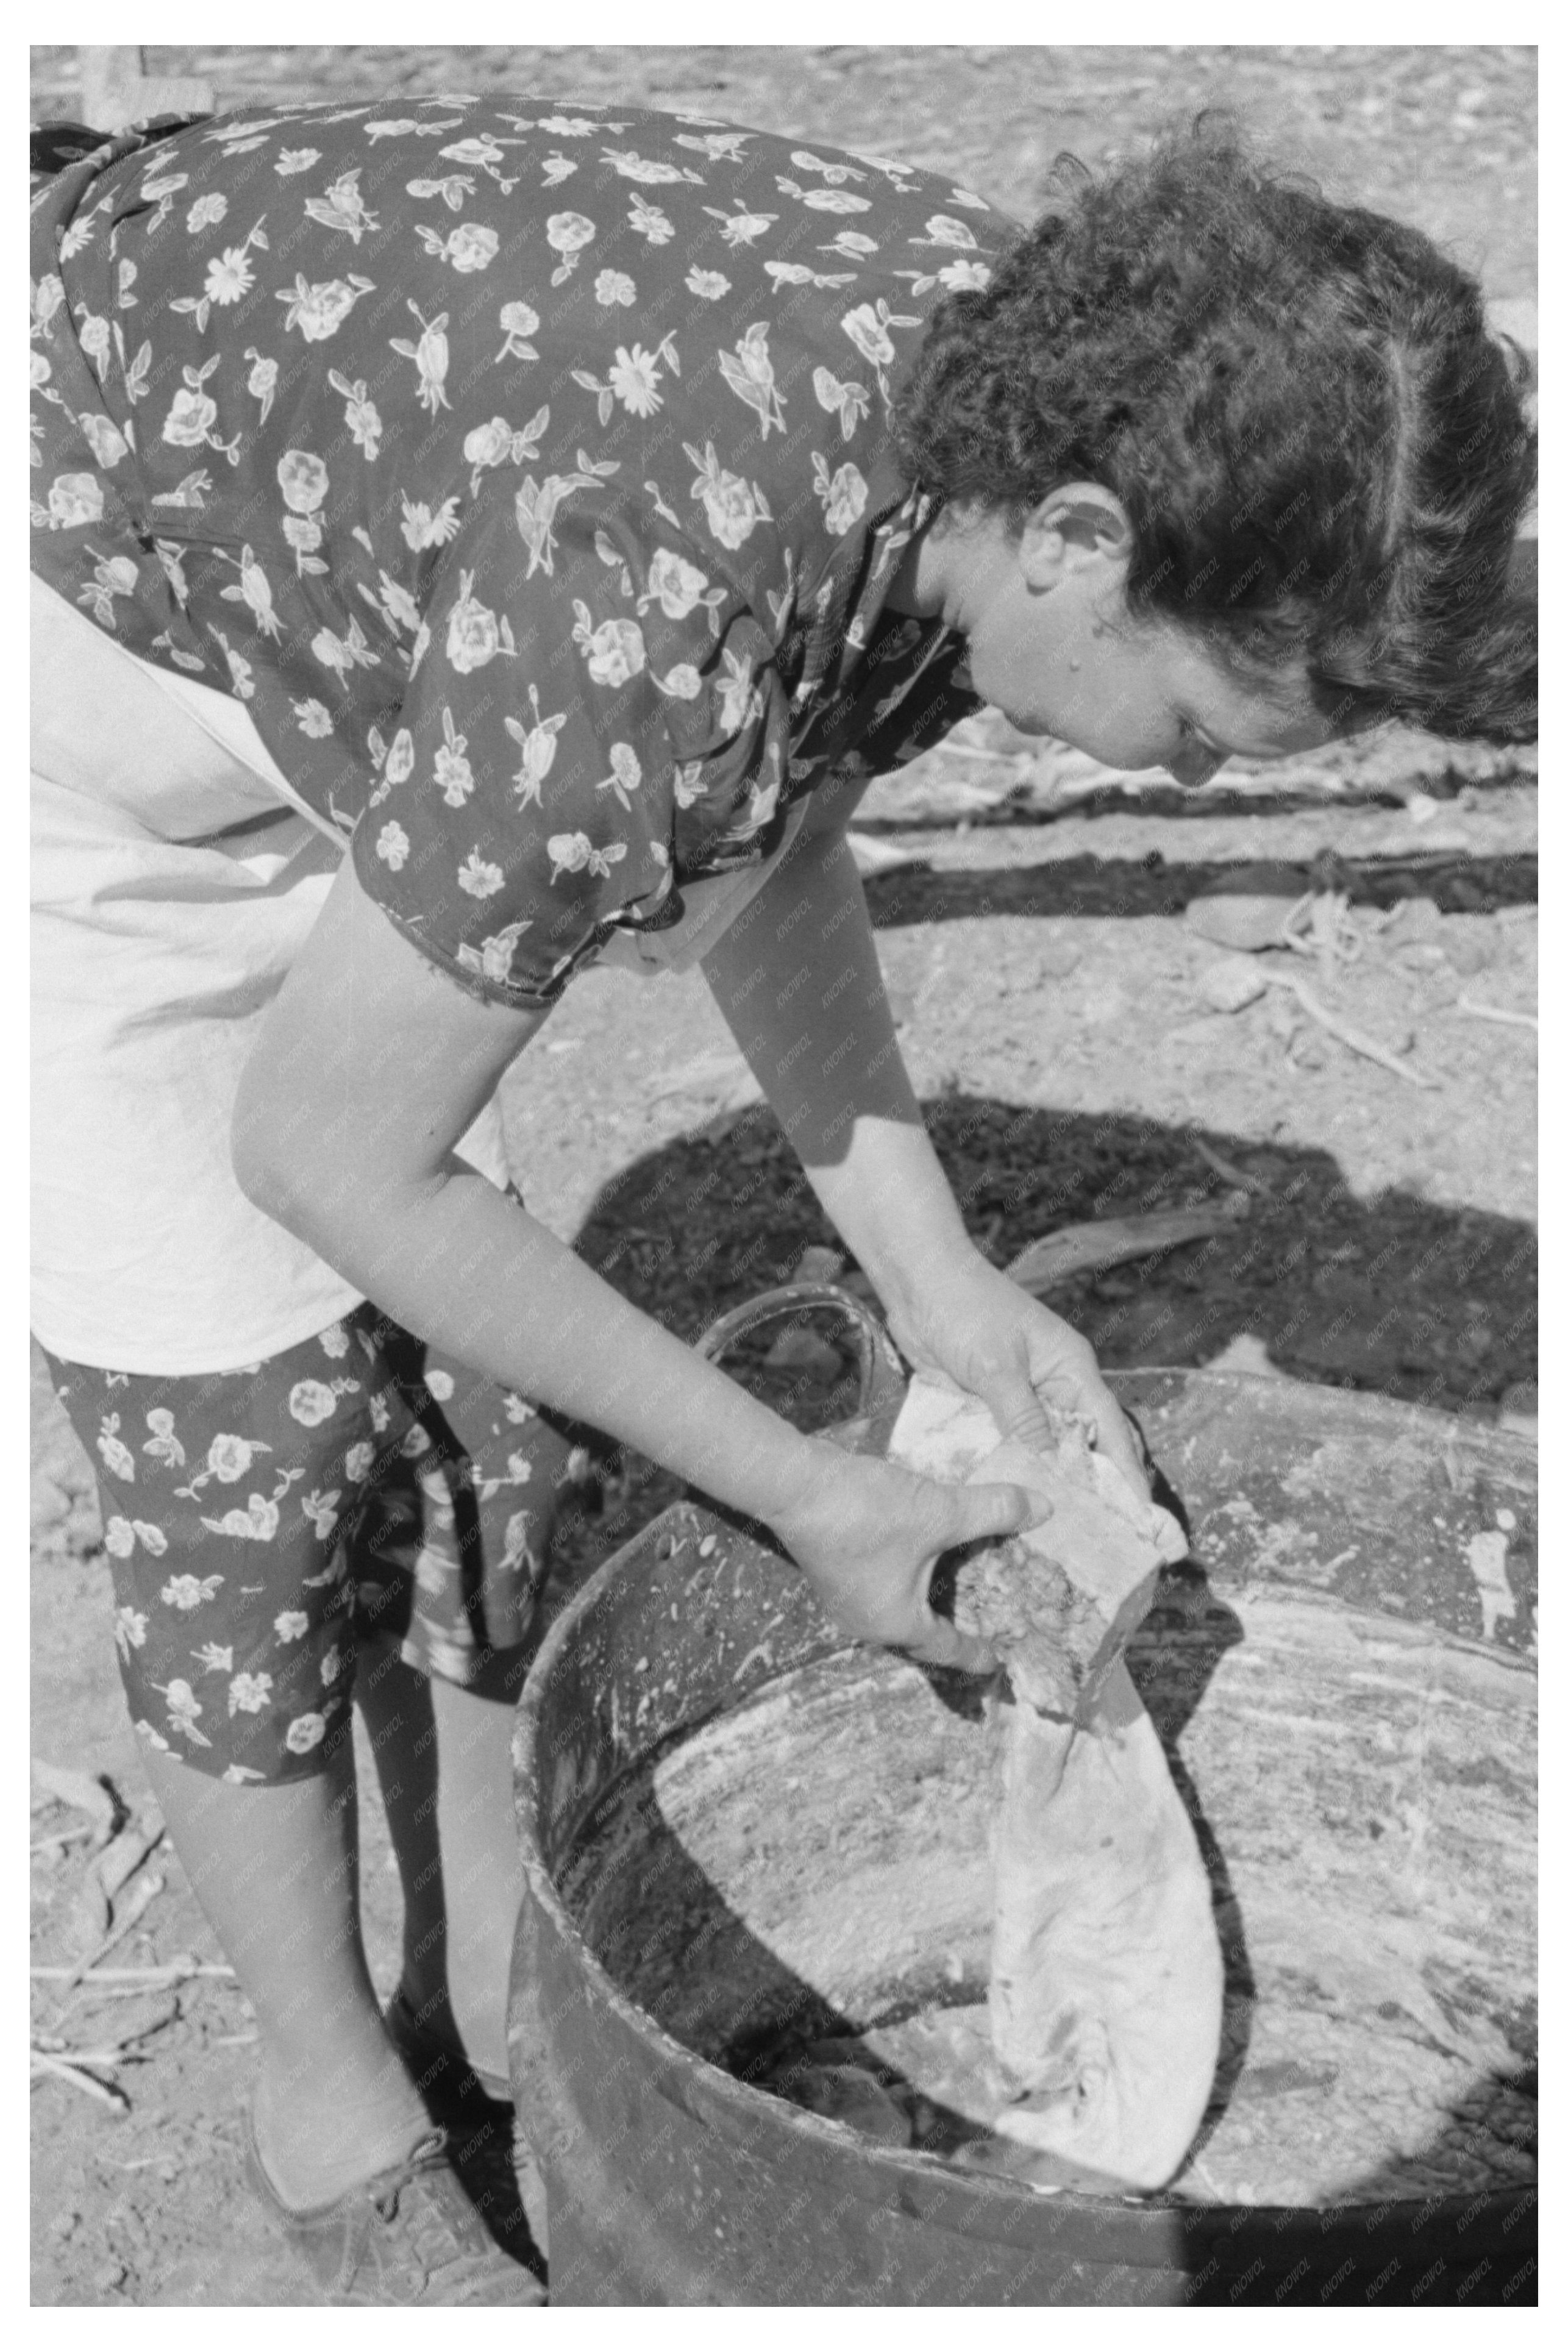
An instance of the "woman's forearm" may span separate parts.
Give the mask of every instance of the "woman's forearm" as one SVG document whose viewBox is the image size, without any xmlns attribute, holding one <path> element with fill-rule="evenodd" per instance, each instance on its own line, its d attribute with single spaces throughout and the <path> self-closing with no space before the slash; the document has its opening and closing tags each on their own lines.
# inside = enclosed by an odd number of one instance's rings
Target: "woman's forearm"
<svg viewBox="0 0 1568 2352">
<path fill-rule="evenodd" d="M 732 1507 L 773 1524 L 786 1517 L 815 1474 L 816 1447 L 618 1294 L 523 1208 L 474 1172 L 456 1167 L 434 1182 L 384 1190 L 373 1224 L 339 1229 L 331 1215 L 296 1205 L 288 1221 L 315 1248 L 406 1327 L 509 1388 L 601 1427 Z"/>
<path fill-rule="evenodd" d="M 826 839 L 805 837 L 703 962 L 712 992 L 837 1230 L 889 1307 L 906 1304 L 932 1259 L 966 1244 L 962 1216 L 931 1143 L 897 1041 L 863 890 L 847 842 L 840 832 Z"/>
<path fill-rule="evenodd" d="M 313 931 L 272 1007 L 237 1093 L 232 1142 L 237 1177 L 247 1196 L 407 1327 L 506 1387 L 587 1420 L 743 1510 L 777 1526 L 797 1487 L 818 1472 L 822 1451 L 625 1300 L 529 1213 L 454 1158 L 451 1150 L 545 1016 L 477 1002 L 431 966 L 364 896 L 346 860 Z"/>
</svg>

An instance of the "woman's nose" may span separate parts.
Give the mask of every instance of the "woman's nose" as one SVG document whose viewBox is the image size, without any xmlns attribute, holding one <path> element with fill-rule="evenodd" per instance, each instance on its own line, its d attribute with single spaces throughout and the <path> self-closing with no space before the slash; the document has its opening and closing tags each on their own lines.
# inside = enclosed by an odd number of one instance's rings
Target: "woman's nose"
<svg viewBox="0 0 1568 2352">
<path fill-rule="evenodd" d="M 1194 745 L 1175 758 L 1165 762 L 1167 771 L 1177 782 L 1184 788 L 1194 789 L 1205 783 L 1225 766 L 1228 755 L 1211 751 L 1205 748 Z"/>
</svg>

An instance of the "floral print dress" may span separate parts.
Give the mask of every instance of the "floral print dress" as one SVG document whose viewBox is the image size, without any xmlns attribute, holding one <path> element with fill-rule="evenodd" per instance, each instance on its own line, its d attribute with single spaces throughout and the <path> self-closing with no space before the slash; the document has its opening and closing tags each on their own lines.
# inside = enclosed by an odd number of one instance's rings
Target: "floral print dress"
<svg viewBox="0 0 1568 2352">
<path fill-rule="evenodd" d="M 897 462 L 890 411 L 932 306 L 948 289 L 984 284 L 1005 226 L 973 192 L 883 158 L 822 151 L 700 118 L 572 104 L 448 98 L 247 110 L 160 135 L 129 133 L 47 182 L 35 196 L 33 569 L 132 653 L 239 697 L 293 790 L 351 844 L 361 884 L 424 954 L 485 997 L 542 1008 L 616 937 L 679 931 L 692 888 L 776 856 L 793 808 L 834 768 L 885 769 L 925 748 L 973 707 L 959 638 L 885 607 L 901 552 L 931 509 Z"/>
</svg>

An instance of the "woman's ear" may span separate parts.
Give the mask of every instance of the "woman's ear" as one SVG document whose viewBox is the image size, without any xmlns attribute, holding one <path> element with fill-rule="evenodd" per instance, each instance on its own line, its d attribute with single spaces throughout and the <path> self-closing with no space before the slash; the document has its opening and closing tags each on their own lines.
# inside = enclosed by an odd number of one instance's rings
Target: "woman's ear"
<svg viewBox="0 0 1568 2352">
<path fill-rule="evenodd" d="M 1096 482 L 1076 482 L 1055 487 L 1027 517 L 1018 546 L 1018 560 L 1029 588 L 1044 593 L 1076 572 L 1100 569 L 1125 574 L 1132 551 L 1132 531 L 1128 513 L 1117 495 Z"/>
</svg>

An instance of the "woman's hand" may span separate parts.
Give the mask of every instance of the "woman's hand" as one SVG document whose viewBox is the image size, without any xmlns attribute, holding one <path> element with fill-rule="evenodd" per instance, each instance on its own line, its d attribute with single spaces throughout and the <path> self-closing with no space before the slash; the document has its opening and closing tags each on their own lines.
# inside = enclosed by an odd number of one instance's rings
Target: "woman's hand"
<svg viewBox="0 0 1568 2352">
<path fill-rule="evenodd" d="M 967 1244 L 921 1272 L 919 1288 L 909 1304 L 889 1307 L 888 1328 L 905 1358 L 919 1370 L 939 1371 L 987 1403 L 1004 1436 L 1037 1447 L 1048 1444 L 1048 1425 L 1041 1400 L 1085 1416 L 1096 1425 L 1098 1445 L 1143 1496 L 1150 1491 L 1136 1441 L 1100 1374 L 1091 1346 L 1070 1326 L 1027 1294 Z"/>
<path fill-rule="evenodd" d="M 771 1522 L 837 1624 L 851 1636 L 906 1651 L 925 1663 L 987 1674 L 998 1663 L 991 1648 L 932 1612 L 929 1599 L 930 1572 L 941 1552 L 980 1538 L 1013 1533 L 1037 1521 L 1039 1507 L 1025 1488 L 1015 1485 L 945 1486 L 888 1464 L 816 1444 L 811 1473 L 796 1501 Z"/>
</svg>

